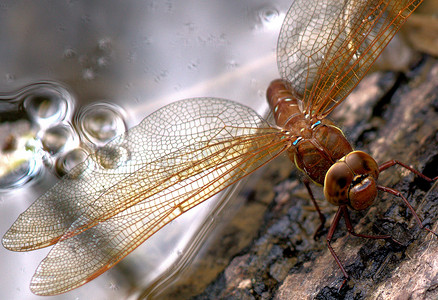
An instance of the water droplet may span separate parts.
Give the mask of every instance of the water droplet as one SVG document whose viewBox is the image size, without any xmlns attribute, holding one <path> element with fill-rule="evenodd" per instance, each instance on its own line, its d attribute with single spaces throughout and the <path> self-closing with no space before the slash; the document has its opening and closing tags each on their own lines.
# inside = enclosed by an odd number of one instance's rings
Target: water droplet
<svg viewBox="0 0 438 300">
<path fill-rule="evenodd" d="M 56 172 L 61 176 L 68 174 L 71 179 L 76 178 L 83 172 L 83 168 L 77 166 L 87 159 L 88 153 L 84 149 L 80 148 L 75 148 L 64 155 L 57 160 L 56 165 Z"/>
<path fill-rule="evenodd" d="M 109 289 L 113 291 L 115 291 L 119 289 L 118 285 L 112 282 L 109 284 Z"/>
<path fill-rule="evenodd" d="M 8 74 L 5 74 L 6 81 L 7 83 L 11 83 L 15 81 L 16 78 L 14 74 L 6 73 Z"/>
<path fill-rule="evenodd" d="M 161 82 L 163 79 L 167 77 L 169 72 L 167 71 L 169 70 L 161 70 L 161 72 L 154 77 L 154 81 L 157 83 Z"/>
<path fill-rule="evenodd" d="M 259 15 L 262 21 L 263 22 L 270 23 L 276 20 L 277 17 L 278 19 L 279 13 L 275 8 L 267 7 L 265 7 L 259 11 Z"/>
<path fill-rule="evenodd" d="M 108 145 L 98 149 L 93 155 L 95 156 L 96 160 L 100 165 L 106 169 L 115 169 L 119 167 L 125 163 L 130 159 L 130 152 L 125 147 L 121 146 L 108 146 Z"/>
<path fill-rule="evenodd" d="M 103 38 L 98 41 L 98 47 L 100 50 L 108 52 L 111 51 L 112 47 L 112 44 L 111 39 L 107 38 Z"/>
<path fill-rule="evenodd" d="M 0 98 L 4 105 L 3 115 L 7 117 L 0 124 L 0 189 L 6 189 L 17 188 L 39 175 L 45 163 L 52 159 L 46 153 L 56 154 L 65 149 L 71 139 L 73 129 L 69 127 L 70 131 L 67 135 L 61 122 L 68 122 L 74 106 L 74 99 L 64 87 L 54 82 L 38 82 L 22 88 L 9 94 L 4 94 Z M 78 137 L 74 141 L 79 142 Z"/>
<path fill-rule="evenodd" d="M 77 115 L 76 120 L 80 133 L 83 137 L 84 141 L 94 148 L 94 146 L 101 147 L 115 137 L 126 131 L 126 127 L 123 110 L 119 107 L 115 105 L 107 103 L 98 103 L 100 104 L 95 104 L 84 107 L 81 112 Z"/>
<path fill-rule="evenodd" d="M 75 57 L 77 54 L 75 50 L 71 48 L 66 48 L 63 53 L 63 57 L 66 59 L 70 59 Z"/>
<path fill-rule="evenodd" d="M 11 169 L 5 174 L 0 174 L 0 190 L 7 190 L 20 187 L 32 179 L 36 175 L 38 168 L 35 160 L 26 160 L 28 161 L 23 161 L 18 165 Z"/>
<path fill-rule="evenodd" d="M 41 156 L 41 146 L 35 138 L 35 132 L 31 127 L 29 120 L 18 120 L 13 122 L 7 122 L 0 124 L 0 190 L 20 187 L 38 174 L 42 165 Z"/>
<path fill-rule="evenodd" d="M 57 114 L 59 109 L 57 104 L 55 99 L 48 95 L 36 95 L 29 97 L 25 103 L 26 108 L 32 116 L 36 116 L 39 118 L 46 119 L 52 117 Z"/>
<path fill-rule="evenodd" d="M 188 66 L 188 69 L 191 70 L 197 70 L 199 65 L 199 61 L 197 60 L 195 61 L 191 61 Z"/>
<path fill-rule="evenodd" d="M 83 79 L 91 81 L 91 80 L 95 79 L 96 75 L 92 68 L 86 68 L 82 70 L 82 77 Z"/>
<path fill-rule="evenodd" d="M 282 21 L 283 21 L 278 10 L 276 8 L 268 6 L 265 6 L 257 10 L 255 15 L 256 21 L 255 29 L 263 29 L 261 30 L 268 29 L 275 29 L 280 28 Z"/>
<path fill-rule="evenodd" d="M 91 17 L 89 15 L 85 14 L 81 17 L 81 21 L 86 24 L 89 24 L 91 21 Z"/>
<path fill-rule="evenodd" d="M 69 148 L 73 148 L 74 138 L 75 134 L 71 127 L 61 124 L 49 128 L 44 132 L 41 140 L 43 147 L 43 149 L 53 156 L 64 150 Z"/>
<path fill-rule="evenodd" d="M 261 98 L 265 97 L 266 93 L 265 90 L 258 89 L 257 91 L 257 95 Z"/>
<path fill-rule="evenodd" d="M 105 67 L 109 65 L 109 62 L 107 57 L 101 56 L 103 57 L 98 57 L 96 62 L 98 67 L 103 68 L 101 67 Z"/>
<path fill-rule="evenodd" d="M 231 70 L 235 69 L 240 65 L 234 60 L 230 60 L 226 65 L 227 69 Z"/>
<path fill-rule="evenodd" d="M 60 122 L 70 117 L 70 115 L 74 105 L 74 100 L 70 93 L 61 87 L 55 86 L 51 84 L 43 84 L 39 85 L 37 84 L 26 87 L 26 96 L 23 102 L 23 107 L 29 117 L 30 120 L 42 127 L 47 127 L 54 123 Z"/>
</svg>

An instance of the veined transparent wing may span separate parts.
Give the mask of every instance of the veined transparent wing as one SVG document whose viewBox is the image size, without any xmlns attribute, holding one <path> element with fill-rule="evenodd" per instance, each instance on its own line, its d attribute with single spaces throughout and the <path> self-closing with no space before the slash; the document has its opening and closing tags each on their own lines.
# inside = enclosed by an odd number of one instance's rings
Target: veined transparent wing
<svg viewBox="0 0 438 300">
<path fill-rule="evenodd" d="M 421 4 L 422 0 L 325 0 L 319 1 L 295 0 L 289 10 L 283 23 L 277 46 L 277 60 L 280 73 L 283 78 L 289 82 L 290 86 L 303 100 L 304 113 L 321 118 L 326 117 L 335 107 L 341 103 L 359 82 L 379 55 L 415 8 Z"/>
<path fill-rule="evenodd" d="M 284 151 L 291 145 L 286 136 L 280 129 L 273 128 L 250 108 L 228 100 L 209 98 L 196 98 L 175 102 L 155 112 L 146 118 L 137 126 L 131 129 L 88 157 L 84 163 L 78 166 L 23 213 L 4 236 L 3 241 L 4 246 L 14 251 L 27 251 L 57 243 L 40 265 L 31 283 L 31 289 L 35 294 L 48 295 L 62 293 L 90 281 L 114 265 L 167 223 L 252 172 Z"/>
</svg>

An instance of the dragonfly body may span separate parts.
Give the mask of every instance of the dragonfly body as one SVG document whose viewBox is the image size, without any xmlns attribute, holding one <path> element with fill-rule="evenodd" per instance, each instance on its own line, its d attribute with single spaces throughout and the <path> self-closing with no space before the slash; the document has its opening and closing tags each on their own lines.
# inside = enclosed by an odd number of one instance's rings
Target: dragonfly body
<svg viewBox="0 0 438 300">
<path fill-rule="evenodd" d="M 316 183 L 324 186 L 324 193 L 327 201 L 335 205 L 347 205 L 356 210 L 362 210 L 368 208 L 372 203 L 377 194 L 378 165 L 371 156 L 361 151 L 353 151 L 352 147 L 340 129 L 327 119 L 320 120 L 311 120 L 302 113 L 299 101 L 287 87 L 283 80 L 274 80 L 267 90 L 267 98 L 274 115 L 276 124 L 291 135 L 292 145 L 288 150 L 288 154 L 297 167 Z"/>
</svg>

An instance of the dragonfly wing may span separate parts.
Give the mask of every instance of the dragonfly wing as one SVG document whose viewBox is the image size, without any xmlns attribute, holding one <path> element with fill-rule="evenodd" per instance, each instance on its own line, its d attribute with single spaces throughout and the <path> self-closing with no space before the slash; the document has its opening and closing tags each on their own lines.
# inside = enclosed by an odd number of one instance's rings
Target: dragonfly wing
<svg viewBox="0 0 438 300">
<path fill-rule="evenodd" d="M 202 190 L 216 175 L 222 178 L 214 188 L 205 188 L 203 193 L 209 197 L 270 159 L 286 147 L 280 131 L 271 127 L 255 112 L 250 108 L 228 100 L 209 98 L 198 98 L 175 102 L 157 111 L 146 118 L 138 125 L 117 138 L 90 156 L 57 184 L 43 195 L 18 218 L 3 238 L 3 245 L 10 250 L 25 251 L 41 248 L 78 234 L 146 199 L 153 206 L 159 205 L 163 191 L 177 190 L 180 194 L 186 181 L 194 180 Z M 234 172 L 240 173 L 240 177 L 228 176 Z M 208 170 L 210 175 L 200 176 Z M 248 168 L 238 170 L 236 166 Z M 227 175 L 221 173 L 227 171 Z"/>
<path fill-rule="evenodd" d="M 100 165 L 96 159 L 96 155 L 90 155 L 85 161 L 77 166 L 59 182 L 42 195 L 24 212 L 20 215 L 3 237 L 2 242 L 5 248 L 15 251 L 27 251 L 42 248 L 56 243 L 58 240 L 72 224 L 76 220 L 79 218 L 84 210 L 95 202 L 105 190 L 105 185 L 111 186 L 126 177 L 127 173 L 119 172 L 115 169 L 106 169 Z M 114 141 L 108 144 L 115 145 Z M 101 153 L 100 149 L 95 153 Z"/>
<path fill-rule="evenodd" d="M 39 266 L 32 280 L 31 288 L 34 293 L 42 295 L 51 295 L 65 292 L 88 282 L 101 274 L 113 266 L 152 235 L 168 223 L 188 210 L 199 204 L 238 180 L 249 174 L 287 149 L 288 145 L 280 131 L 270 128 L 261 129 L 244 127 L 233 127 L 225 126 L 223 131 L 212 130 L 214 138 L 210 135 L 209 141 L 202 142 L 204 149 L 199 150 L 199 144 L 191 150 L 191 154 L 185 149 L 182 154 L 174 155 L 182 151 L 180 147 L 165 159 L 161 159 L 153 163 L 179 165 L 179 171 L 173 167 L 172 174 L 161 175 L 167 169 L 160 167 L 160 174 L 148 179 L 152 173 L 146 167 L 136 172 L 136 180 L 131 179 L 119 184 L 107 193 L 111 198 L 136 196 L 141 193 L 141 200 L 121 211 L 115 215 L 73 236 L 61 239 Z M 144 189 L 141 184 L 146 180 L 151 180 L 147 183 L 148 187 L 153 183 L 161 188 Z M 175 162 L 179 158 L 182 162 Z"/>
<path fill-rule="evenodd" d="M 325 117 L 338 105 L 339 105 L 359 82 L 407 18 L 423 0 L 400 0 L 396 1 L 380 0 L 327 0 L 319 1 L 317 6 L 315 1 L 301 0 L 296 0 L 292 5 L 287 14 L 280 33 L 277 50 L 277 58 L 280 75 L 289 82 L 291 87 L 299 96 L 303 98 L 305 113 L 314 116 Z"/>
</svg>

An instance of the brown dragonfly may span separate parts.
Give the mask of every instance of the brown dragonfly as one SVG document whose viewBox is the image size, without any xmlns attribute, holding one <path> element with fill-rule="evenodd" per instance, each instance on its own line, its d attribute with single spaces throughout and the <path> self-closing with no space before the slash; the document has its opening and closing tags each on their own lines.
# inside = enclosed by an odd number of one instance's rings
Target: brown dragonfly
<svg viewBox="0 0 438 300">
<path fill-rule="evenodd" d="M 333 235 L 340 219 L 344 218 L 349 232 L 356 236 L 378 239 L 391 239 L 390 235 L 372 236 L 355 233 L 347 209 L 363 210 L 371 205 L 379 190 L 390 193 L 402 199 L 412 212 L 420 227 L 428 231 L 404 196 L 394 189 L 377 185 L 378 173 L 397 164 L 428 181 L 434 181 L 403 163 L 393 160 L 379 166 L 372 157 L 363 152 L 354 150 L 341 131 L 326 118 L 347 96 L 358 83 L 390 40 L 421 1 L 405 0 L 334 0 L 318 1 L 296 0 L 292 5 L 282 26 L 278 44 L 278 65 L 283 80 L 272 81 L 267 94 L 277 125 L 272 125 L 250 108 L 229 100 L 213 98 L 195 98 L 179 101 L 164 107 L 148 116 L 139 124 L 92 154 L 22 213 L 3 238 L 3 246 L 14 251 L 27 251 L 55 245 L 37 269 L 30 287 L 35 294 L 48 295 L 63 293 L 87 283 L 112 267 L 147 239 L 174 219 L 251 173 L 283 153 L 288 153 L 295 165 L 317 184 L 324 186 L 324 195 L 329 202 L 339 207 L 327 237 L 328 247 L 347 280 L 348 274 L 331 246 Z M 324 219 L 313 197 L 311 197 L 320 215 L 323 227 Z"/>
</svg>

